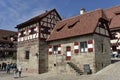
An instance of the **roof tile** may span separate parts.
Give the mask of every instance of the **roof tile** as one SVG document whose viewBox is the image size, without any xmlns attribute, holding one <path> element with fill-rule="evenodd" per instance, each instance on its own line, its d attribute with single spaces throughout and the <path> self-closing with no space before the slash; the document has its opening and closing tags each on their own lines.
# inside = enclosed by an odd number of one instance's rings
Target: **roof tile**
<svg viewBox="0 0 120 80">
<path fill-rule="evenodd" d="M 10 40 L 11 42 L 10 37 L 15 35 L 16 33 L 17 35 L 17 32 L 6 30 L 4 30 L 0 29 L 0 42 L 10 42 Z M 7 38 L 6 40 L 4 39 Z"/>
<path fill-rule="evenodd" d="M 103 15 L 103 10 L 102 9 L 98 9 L 96 10 L 91 12 L 85 13 L 81 15 L 76 16 L 71 18 L 60 21 L 56 24 L 56 26 L 53 30 L 50 36 L 47 41 L 55 40 L 60 39 L 72 37 L 83 35 L 93 33 L 97 25 L 98 21 Z M 78 21 L 72 28 L 68 28 L 69 25 L 72 25 L 70 24 L 76 21 Z M 59 31 L 56 30 L 59 29 L 63 24 L 67 24 Z"/>
</svg>

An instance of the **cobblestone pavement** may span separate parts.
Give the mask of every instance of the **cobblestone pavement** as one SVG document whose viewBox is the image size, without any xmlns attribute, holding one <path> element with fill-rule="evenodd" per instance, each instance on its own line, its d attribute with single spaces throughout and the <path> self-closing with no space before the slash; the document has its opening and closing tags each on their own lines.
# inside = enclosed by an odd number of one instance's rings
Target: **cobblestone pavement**
<svg viewBox="0 0 120 80">
<path fill-rule="evenodd" d="M 112 64 L 110 65 L 105 68 L 97 73 L 92 75 L 81 75 L 83 76 L 78 75 L 74 75 L 68 74 L 70 75 L 66 74 L 58 74 L 52 73 L 48 72 L 50 73 L 38 74 L 30 74 L 22 73 L 22 77 L 20 78 L 14 79 L 13 77 L 13 73 L 9 74 L 5 73 L 7 72 L 1 72 L 0 70 L 0 80 L 120 80 L 120 67 L 119 69 L 120 65 L 120 62 L 116 62 L 118 63 Z"/>
</svg>

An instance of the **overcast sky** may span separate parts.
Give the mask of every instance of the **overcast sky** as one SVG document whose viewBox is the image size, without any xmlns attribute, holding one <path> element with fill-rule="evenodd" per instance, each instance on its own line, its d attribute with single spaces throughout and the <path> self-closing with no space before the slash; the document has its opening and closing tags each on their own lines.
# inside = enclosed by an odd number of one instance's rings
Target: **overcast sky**
<svg viewBox="0 0 120 80">
<path fill-rule="evenodd" d="M 113 6 L 119 6 L 120 4 L 120 0 L 0 0 L 0 29 L 5 29 L 15 31 L 17 31 L 14 27 L 19 24 L 26 21 L 27 20 L 42 13 L 46 10 L 50 10 L 51 9 L 56 8 L 58 12 L 61 16 L 61 17 L 66 18 L 76 15 L 79 15 L 79 12 L 81 8 L 85 8 L 87 12 L 88 11 L 95 10 L 95 9 L 100 8 L 105 8 L 103 9 L 109 8 Z"/>
</svg>

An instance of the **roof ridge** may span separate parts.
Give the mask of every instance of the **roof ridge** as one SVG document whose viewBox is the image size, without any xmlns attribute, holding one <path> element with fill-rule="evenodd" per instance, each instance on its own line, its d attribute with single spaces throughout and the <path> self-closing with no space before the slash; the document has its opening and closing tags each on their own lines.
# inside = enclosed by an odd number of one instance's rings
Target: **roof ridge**
<svg viewBox="0 0 120 80">
<path fill-rule="evenodd" d="M 15 32 L 16 34 L 16 31 L 9 30 L 1 29 L 0 30 L 10 32 Z"/>
<path fill-rule="evenodd" d="M 24 22 L 26 22 L 30 20 L 40 16 L 41 15 L 45 14 L 47 12 L 48 13 L 56 9 L 52 9 L 50 10 L 46 10 L 40 13 L 39 14 L 39 15 L 31 17 L 31 18 Z"/>
<path fill-rule="evenodd" d="M 92 11 L 86 12 L 85 13 L 81 15 L 82 14 L 74 16 L 73 16 L 69 18 L 64 19 L 60 21 L 58 22 L 60 22 L 74 18 L 87 15 L 88 14 L 92 13 L 99 10 L 104 10 L 101 8 L 99 8 Z"/>
<path fill-rule="evenodd" d="M 116 6 L 105 9 L 104 8 L 105 12 L 107 10 L 111 10 L 109 9 L 120 7 L 120 5 L 116 5 Z"/>
<path fill-rule="evenodd" d="M 50 12 L 56 9 L 54 8 L 55 9 L 46 10 L 43 12 L 39 13 L 39 15 L 35 16 L 34 15 L 31 19 L 35 18 L 36 17 L 38 17 L 43 14 L 47 12 Z M 30 20 L 30 19 L 29 19 L 29 20 Z"/>
<path fill-rule="evenodd" d="M 41 12 L 39 15 L 35 16 L 34 16 L 23 22 L 17 25 L 18 26 L 19 26 L 23 24 L 32 20 L 39 17 L 40 16 L 51 12 L 57 9 L 54 8 L 49 10 L 44 10 L 44 12 Z"/>
</svg>

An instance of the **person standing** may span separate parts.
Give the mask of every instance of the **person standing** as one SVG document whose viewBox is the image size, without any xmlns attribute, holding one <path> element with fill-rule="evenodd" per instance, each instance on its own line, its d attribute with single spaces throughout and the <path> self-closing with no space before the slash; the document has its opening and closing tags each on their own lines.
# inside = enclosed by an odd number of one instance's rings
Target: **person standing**
<svg viewBox="0 0 120 80">
<path fill-rule="evenodd" d="M 14 78 L 17 78 L 18 69 L 16 67 L 14 70 Z"/>
<path fill-rule="evenodd" d="M 7 73 L 10 74 L 10 65 L 8 61 L 7 69 Z"/>
<path fill-rule="evenodd" d="M 2 64 L 2 70 L 5 71 L 6 71 L 6 67 L 7 65 L 4 61 Z"/>
<path fill-rule="evenodd" d="M 18 68 L 19 78 L 20 76 L 21 78 L 22 68 L 19 64 Z"/>
</svg>

